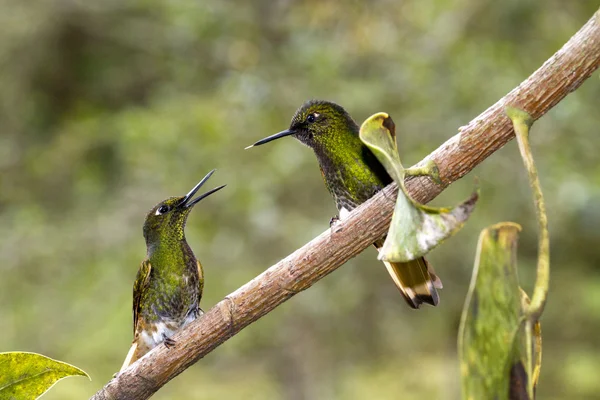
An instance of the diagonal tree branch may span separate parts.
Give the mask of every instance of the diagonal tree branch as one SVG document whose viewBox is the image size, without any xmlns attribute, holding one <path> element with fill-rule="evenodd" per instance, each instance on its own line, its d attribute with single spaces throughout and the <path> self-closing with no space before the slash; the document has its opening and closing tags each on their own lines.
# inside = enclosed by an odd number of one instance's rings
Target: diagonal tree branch
<svg viewBox="0 0 600 400">
<path fill-rule="evenodd" d="M 168 382 L 238 332 L 296 294 L 308 288 L 369 246 L 386 232 L 390 223 L 397 191 L 396 185 L 392 184 L 350 214 L 346 220 L 335 225 L 335 229 L 326 231 L 231 294 L 212 308 L 207 313 L 173 337 L 178 344 L 172 349 L 160 345 L 111 381 L 91 398 L 95 400 L 120 399 L 146 399 Z M 600 10 L 556 53 L 526 80 L 472 121 L 427 157 L 435 160 L 439 167 L 443 185 L 437 186 L 427 178 L 414 178 L 407 181 L 407 188 L 413 197 L 422 202 L 429 202 L 446 187 L 466 174 L 514 137 L 511 122 L 503 113 L 505 105 L 512 105 L 527 111 L 534 119 L 538 119 L 571 92 L 578 88 L 600 65 Z"/>
</svg>

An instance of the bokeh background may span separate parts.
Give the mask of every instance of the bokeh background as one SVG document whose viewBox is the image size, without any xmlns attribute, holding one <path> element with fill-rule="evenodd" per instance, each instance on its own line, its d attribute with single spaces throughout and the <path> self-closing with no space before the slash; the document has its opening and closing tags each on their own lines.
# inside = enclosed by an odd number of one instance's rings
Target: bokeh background
<svg viewBox="0 0 600 400">
<path fill-rule="evenodd" d="M 131 311 L 133 279 L 145 252 L 141 228 L 146 211 L 163 198 L 184 194 L 211 169 L 218 168 L 211 185 L 227 183 L 227 188 L 203 202 L 193 212 L 187 227 L 188 241 L 205 266 L 206 284 L 202 305 L 204 310 L 327 228 L 335 208 L 323 184 L 312 152 L 291 138 L 245 152 L 243 148 L 258 139 L 286 128 L 295 109 L 309 98 L 329 99 L 344 105 L 359 123 L 374 112 L 389 111 L 396 123 L 404 163 L 414 164 L 533 72 L 593 15 L 599 4 L 593 1 L 446 1 L 221 1 L 1 1 L 0 21 L 0 351 L 34 351 L 77 365 L 91 374 L 92 382 L 77 378 L 62 381 L 47 394 L 46 399 L 82 399 L 93 395 L 120 367 L 132 340 Z M 432 253 L 430 259 L 444 282 L 439 308 L 408 309 L 372 249 L 256 322 L 163 388 L 155 399 L 459 399 L 460 389 L 456 344 L 458 323 L 471 274 L 478 232 L 486 226 L 506 219 L 523 225 L 518 262 L 523 286 L 531 289 L 536 253 L 536 225 L 527 181 L 515 143 L 510 143 L 433 202 L 449 206 L 468 196 L 478 175 L 483 198 L 465 229 Z M 549 302 L 543 318 L 544 358 L 538 393 L 540 399 L 600 399 L 600 248 L 599 77 L 598 72 L 535 125 L 531 140 L 548 206 L 552 241 L 552 278 Z"/>
</svg>

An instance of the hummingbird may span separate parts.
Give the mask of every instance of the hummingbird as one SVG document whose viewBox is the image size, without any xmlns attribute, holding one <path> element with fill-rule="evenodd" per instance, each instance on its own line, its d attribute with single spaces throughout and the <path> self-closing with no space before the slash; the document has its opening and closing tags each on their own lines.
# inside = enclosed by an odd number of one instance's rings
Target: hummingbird
<svg viewBox="0 0 600 400">
<path fill-rule="evenodd" d="M 213 189 L 195 198 L 192 198 L 216 170 L 211 170 L 187 195 L 180 197 L 171 197 L 155 205 L 148 213 L 144 221 L 143 232 L 147 249 L 146 259 L 141 263 L 133 288 L 133 326 L 134 340 L 121 369 L 123 370 L 162 342 L 168 347 L 176 345 L 171 336 L 194 320 L 203 313 L 199 306 L 203 290 L 204 282 L 203 267 L 196 258 L 186 239 L 184 230 L 187 219 L 193 207 L 203 199 L 223 188 L 225 184 Z"/>
<path fill-rule="evenodd" d="M 329 101 L 311 100 L 302 105 L 293 116 L 289 129 L 275 134 L 258 141 L 246 149 L 288 136 L 293 136 L 305 145 L 311 148 L 316 156 L 326 187 L 334 199 L 338 210 L 338 216 L 331 219 L 331 226 L 339 219 L 343 219 L 355 208 L 366 201 L 393 181 L 383 166 L 367 146 L 363 144 L 359 137 L 359 127 L 345 109 L 339 105 Z M 384 262 L 391 277 L 410 307 L 417 309 L 423 302 L 435 306 L 440 300 L 436 289 L 442 288 L 442 283 L 424 257 L 407 263 Z M 431 171 L 425 168 L 406 169 L 407 175 L 426 175 Z M 373 243 L 377 249 L 383 247 L 384 238 Z"/>
</svg>

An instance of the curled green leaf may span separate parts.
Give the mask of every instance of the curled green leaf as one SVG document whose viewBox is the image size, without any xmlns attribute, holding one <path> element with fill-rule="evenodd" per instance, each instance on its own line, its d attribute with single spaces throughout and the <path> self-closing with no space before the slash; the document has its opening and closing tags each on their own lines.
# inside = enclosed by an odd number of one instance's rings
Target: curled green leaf
<svg viewBox="0 0 600 400">
<path fill-rule="evenodd" d="M 90 378 L 83 370 L 66 363 L 54 360 L 40 354 L 24 352 L 7 352 L 5 353 L 0 353 L 0 399 L 14 400 L 31 399 L 35 399 L 39 397 L 52 387 L 57 381 L 70 376 L 84 376 Z"/>
<path fill-rule="evenodd" d="M 363 142 L 376 156 L 400 188 L 389 232 L 385 242 L 379 253 L 379 259 L 391 262 L 408 262 L 423 256 L 460 229 L 473 211 L 478 197 L 477 191 L 465 202 L 454 208 L 436 208 L 423 205 L 413 200 L 407 192 L 404 183 L 405 175 L 428 175 L 435 183 L 440 182 L 438 169 L 435 163 L 431 160 L 421 167 L 412 169 L 406 169 L 402 166 L 395 139 L 395 125 L 387 113 L 378 113 L 367 119 L 362 125 L 360 131 L 360 137 Z"/>
<path fill-rule="evenodd" d="M 528 298 L 519 286 L 516 259 L 518 235 L 521 229 L 518 224 L 505 222 L 484 229 L 480 235 L 474 269 L 470 287 L 461 320 L 459 335 L 459 351 L 463 392 L 463 399 L 493 399 L 532 398 L 533 389 L 539 374 L 539 365 L 541 358 L 541 340 L 539 323 L 532 325 L 525 316 L 525 310 L 528 304 Z M 534 343 L 535 355 L 530 354 Z"/>
</svg>

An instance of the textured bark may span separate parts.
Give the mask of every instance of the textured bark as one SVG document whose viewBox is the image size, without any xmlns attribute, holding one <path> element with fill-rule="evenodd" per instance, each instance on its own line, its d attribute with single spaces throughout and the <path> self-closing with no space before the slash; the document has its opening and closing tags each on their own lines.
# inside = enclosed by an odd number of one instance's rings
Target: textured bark
<svg viewBox="0 0 600 400">
<path fill-rule="evenodd" d="M 168 382 L 229 338 L 294 295 L 308 288 L 369 246 L 387 231 L 393 211 L 397 190 L 393 183 L 366 203 L 354 210 L 348 218 L 326 231 L 231 294 L 212 308 L 202 317 L 174 336 L 177 345 L 170 349 L 160 345 L 111 381 L 92 398 L 96 400 L 115 399 L 146 399 Z M 504 114 L 504 106 L 511 105 L 527 111 L 534 119 L 538 119 L 571 92 L 578 88 L 600 65 L 600 12 L 596 14 L 556 53 L 526 80 L 472 121 L 427 157 L 435 160 L 439 167 L 443 185 L 439 186 L 423 177 L 406 180 L 407 188 L 413 197 L 422 202 L 428 202 L 439 194 L 446 187 L 466 174 L 514 137 L 511 122 Z"/>
</svg>

